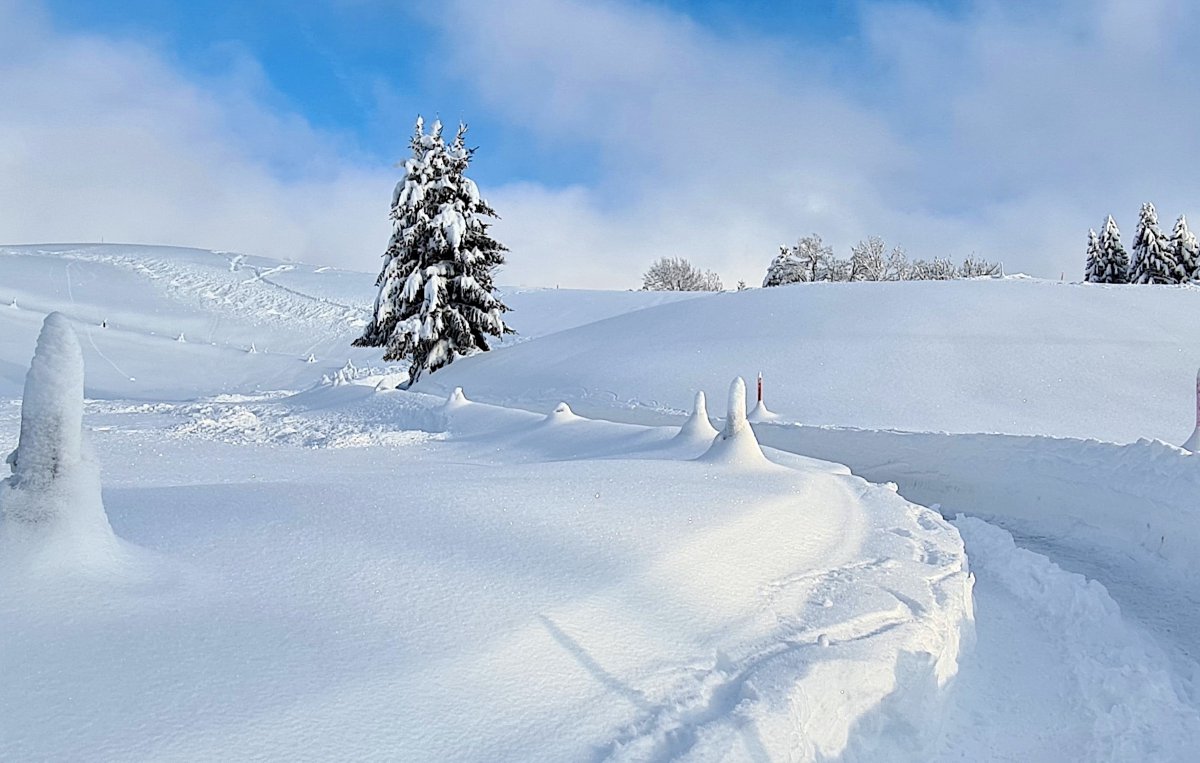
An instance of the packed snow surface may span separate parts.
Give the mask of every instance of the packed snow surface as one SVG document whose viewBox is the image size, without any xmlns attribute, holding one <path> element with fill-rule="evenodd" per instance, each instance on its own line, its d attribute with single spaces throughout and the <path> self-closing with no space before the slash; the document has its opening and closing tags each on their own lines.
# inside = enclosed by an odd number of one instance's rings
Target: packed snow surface
<svg viewBox="0 0 1200 763">
<path fill-rule="evenodd" d="M 78 335 L 86 368 L 84 422 L 103 465 L 104 501 L 123 561 L 85 575 L 36 576 L 12 553 L 0 563 L 0 759 L 372 758 L 438 760 L 1193 760 L 1200 743 L 1200 626 L 1199 460 L 1176 445 L 1191 432 L 1200 291 L 1187 287 L 1098 287 L 1015 279 L 947 283 L 817 284 L 717 295 L 529 290 L 504 293 L 517 334 L 492 353 L 459 360 L 406 393 L 392 390 L 404 375 L 372 351 L 351 349 L 373 299 L 373 276 L 236 254 L 160 247 L 48 245 L 0 248 L 0 450 L 17 446 L 24 379 L 43 318 L 60 310 Z M 769 404 L 746 416 L 745 387 L 729 380 L 763 373 Z"/>
</svg>

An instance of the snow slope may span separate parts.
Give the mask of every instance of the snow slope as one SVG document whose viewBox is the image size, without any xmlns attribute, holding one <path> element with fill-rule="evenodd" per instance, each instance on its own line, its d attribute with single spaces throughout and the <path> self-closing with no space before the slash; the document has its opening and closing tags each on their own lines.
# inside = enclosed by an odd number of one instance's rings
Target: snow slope
<svg viewBox="0 0 1200 763">
<path fill-rule="evenodd" d="M 105 501 L 116 534 L 146 549 L 136 567 L 110 580 L 61 579 L 51 590 L 0 582 L 0 660 L 0 717 L 20 717 L 18 734 L 0 725 L 0 757 L 372 757 L 503 759 L 1191 760 L 1200 743 L 1200 676 L 1194 638 L 1200 601 L 1195 457 L 1144 436 L 1181 442 L 1192 429 L 1196 289 L 1085 286 L 1012 279 L 985 282 L 809 285 L 708 296 L 538 290 L 509 295 L 520 337 L 422 380 L 425 395 L 372 391 L 385 372 L 373 352 L 346 349 L 372 296 L 372 276 L 221 253 L 137 247 L 0 247 L 0 398 L 17 396 L 44 311 L 62 309 L 79 329 L 88 369 L 88 419 L 105 471 Z M 721 401 L 730 378 L 763 370 L 773 419 L 753 425 L 776 468 L 694 460 L 708 443 L 671 437 L 698 389 Z M 975 639 L 961 598 L 963 547 L 974 576 Z M 925 505 L 939 504 L 954 527 L 882 487 L 871 487 L 831 460 Z M 16 441 L 16 404 L 0 406 L 0 448 Z M 455 385 L 488 404 L 440 402 Z M 1007 434 L 911 434 L 890 428 Z M 462 474 L 449 491 L 430 475 Z"/>
<path fill-rule="evenodd" d="M 202 396 L 301 389 L 342 368 L 349 360 L 360 369 L 382 368 L 377 351 L 349 347 L 363 325 L 374 294 L 372 275 L 237 254 L 172 247 L 83 244 L 0 246 L 0 397 L 18 397 L 34 338 L 46 313 L 59 310 L 73 320 L 79 331 L 88 367 L 89 397 L 152 400 L 187 400 Z M 616 314 L 695 296 L 641 293 L 522 289 L 506 295 L 518 335 L 505 339 L 510 344 Z"/>
<path fill-rule="evenodd" d="M 1200 362 L 1200 288 L 1084 285 L 1015 279 L 947 282 L 808 284 L 715 295 L 612 317 L 490 356 L 473 357 L 422 382 L 422 388 L 437 392 L 459 385 L 486 401 L 523 403 L 537 409 L 562 398 L 584 413 L 666 422 L 690 405 L 690 389 L 720 390 L 731 376 L 764 373 L 769 408 L 791 420 L 809 424 L 924 431 L 993 432 L 1099 438 L 1124 442 L 1147 436 L 1181 444 L 1192 431 L 1195 374 Z"/>
<path fill-rule="evenodd" d="M 105 457 L 106 504 L 116 533 L 157 556 L 155 575 L 27 580 L 10 569 L 0 583 L 1 758 L 540 760 L 726 759 L 791 753 L 809 759 L 844 753 L 855 725 L 890 695 L 912 710 L 937 706 L 971 625 L 970 587 L 959 535 L 938 516 L 828 464 L 780 455 L 781 465 L 694 461 L 709 443 L 673 440 L 676 431 L 594 422 L 564 412 L 546 417 L 462 401 L 448 408 L 420 396 L 347 385 L 310 391 L 293 400 L 206 404 L 207 427 L 196 429 L 190 407 L 94 403 L 95 436 Z M 362 439 L 312 438 L 322 447 L 297 447 L 294 432 L 357 427 Z M 931 727 L 906 714 L 913 745 Z M 453 468 L 453 489 L 428 476 Z"/>
</svg>

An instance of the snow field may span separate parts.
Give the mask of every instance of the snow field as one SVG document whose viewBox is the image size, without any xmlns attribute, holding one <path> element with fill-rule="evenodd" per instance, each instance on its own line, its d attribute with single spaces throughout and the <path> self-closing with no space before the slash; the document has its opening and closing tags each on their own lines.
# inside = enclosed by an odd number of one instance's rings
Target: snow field
<svg viewBox="0 0 1200 763">
<path fill-rule="evenodd" d="M 1200 363 L 1200 288 L 1193 286 L 1106 286 L 1013 278 L 940 282 L 804 284 L 711 295 L 622 314 L 539 338 L 499 353 L 463 359 L 419 384 L 421 389 L 441 395 L 460 385 L 483 401 L 541 409 L 563 399 L 582 415 L 669 424 L 690 407 L 691 390 L 722 391 L 732 376 L 763 372 L 769 409 L 787 420 L 808 424 L 917 431 L 979 432 L 1063 436 L 1131 442 L 1144 437 L 1184 443 L 1195 424 L 1194 382 Z"/>
<path fill-rule="evenodd" d="M 104 457 L 105 503 L 131 565 L 103 576 L 0 589 L 0 667 L 0 715 L 27 722 L 17 737 L 0 725 L 0 757 L 368 757 L 396 749 L 421 757 L 560 759 L 1191 760 L 1199 744 L 1200 683 L 1196 457 L 1147 436 L 1180 443 L 1192 427 L 1196 288 L 1083 286 L 1016 279 L 948 284 L 820 284 L 708 296 L 527 290 L 505 295 L 520 334 L 499 351 L 459 361 L 418 385 L 432 396 L 374 391 L 400 378 L 373 355 L 344 349 L 358 330 L 339 306 L 370 308 L 372 276 L 227 254 L 151 247 L 0 247 L 0 397 L 18 397 L 41 317 L 56 308 L 71 316 L 87 361 L 87 421 Z M 751 413 L 765 464 L 698 461 L 717 435 L 707 418 L 683 424 L 697 388 L 724 396 L 730 377 L 763 370 L 772 412 Z M 974 575 L 975 627 L 954 617 L 963 548 L 906 498 L 955 516 Z M 17 407 L 0 400 L 0 444 L 17 439 Z M 901 433 L 889 428 L 1026 433 L 1030 436 Z M 848 546 L 821 545 L 835 518 Z M 899 489 L 873 488 L 832 464 Z M 959 577 L 929 577 L 943 563 Z"/>
<path fill-rule="evenodd" d="M 184 758 L 233 756 L 555 760 L 581 757 L 726 759 L 764 750 L 814 759 L 844 750 L 857 720 L 897 691 L 926 704 L 956 671 L 962 632 L 970 629 L 970 585 L 958 535 L 935 514 L 834 468 L 795 459 L 768 471 L 694 460 L 706 444 L 674 441 L 675 430 L 593 422 L 562 411 L 543 416 L 458 400 L 451 403 L 345 384 L 262 405 L 312 417 L 310 430 L 342 419 L 392 421 L 394 428 L 447 428 L 451 434 L 349 448 L 301 447 L 235 439 L 234 431 L 180 437 L 178 415 L 167 405 L 142 413 L 137 427 L 96 431 L 105 456 L 106 500 L 116 533 L 178 571 L 153 585 L 123 578 L 81 582 L 86 600 L 0 583 L 0 616 L 13 626 L 0 633 L 0 708 L 15 732 L 0 738 L 2 757 Z M 451 491 L 427 475 L 448 468 L 460 475 Z M 897 665 L 923 678 L 901 682 Z M 102 407 L 99 422 L 123 417 Z M 29 665 L 55 665 L 53 674 L 28 669 Z"/>
</svg>

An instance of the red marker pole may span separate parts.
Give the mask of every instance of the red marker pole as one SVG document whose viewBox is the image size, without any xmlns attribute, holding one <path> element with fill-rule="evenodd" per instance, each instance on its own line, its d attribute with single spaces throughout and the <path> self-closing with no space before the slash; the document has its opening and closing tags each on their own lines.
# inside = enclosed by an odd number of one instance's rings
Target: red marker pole
<svg viewBox="0 0 1200 763">
<path fill-rule="evenodd" d="M 763 376 L 760 371 L 757 378 L 757 401 L 762 404 L 763 398 Z M 1198 375 L 1198 424 L 1200 424 L 1200 375 Z"/>
</svg>

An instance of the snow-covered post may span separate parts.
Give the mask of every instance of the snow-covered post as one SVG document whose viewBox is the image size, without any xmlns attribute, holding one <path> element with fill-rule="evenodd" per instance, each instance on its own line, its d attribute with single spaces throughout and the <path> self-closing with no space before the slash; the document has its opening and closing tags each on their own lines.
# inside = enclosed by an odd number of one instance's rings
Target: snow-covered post
<svg viewBox="0 0 1200 763">
<path fill-rule="evenodd" d="M 763 401 L 763 375 L 761 371 L 757 375 L 757 403 L 761 404 Z"/>
<path fill-rule="evenodd" d="M 740 376 L 733 380 L 729 390 L 728 407 L 724 430 L 714 439 L 709 449 L 701 458 L 702 460 L 747 466 L 768 463 L 759 445 L 747 418 L 746 407 L 746 384 Z"/>
<path fill-rule="evenodd" d="M 705 393 L 699 390 L 695 396 L 693 411 L 676 436 L 676 439 L 694 441 L 710 442 L 717 436 L 718 432 L 712 425 L 708 417 Z"/>
<path fill-rule="evenodd" d="M 740 377 L 736 377 L 731 384 L 728 397 L 728 408 L 725 426 L 720 438 L 730 440 L 750 429 L 746 412 L 746 392 L 744 380 Z"/>
<path fill-rule="evenodd" d="M 51 313 L 45 320 L 24 386 L 18 447 L 6 458 L 13 475 L 0 482 L 0 510 L 7 530 L 20 528 L 40 534 L 42 530 L 75 537 L 87 536 L 102 541 L 112 539 L 112 532 L 103 509 L 98 469 L 84 441 L 82 426 L 84 379 L 82 353 L 77 336 L 66 318 L 60 313 Z"/>
<path fill-rule="evenodd" d="M 1194 452 L 1200 452 L 1200 370 L 1198 370 L 1196 384 L 1196 426 L 1190 438 L 1186 441 L 1182 447 L 1187 450 Z"/>
</svg>

